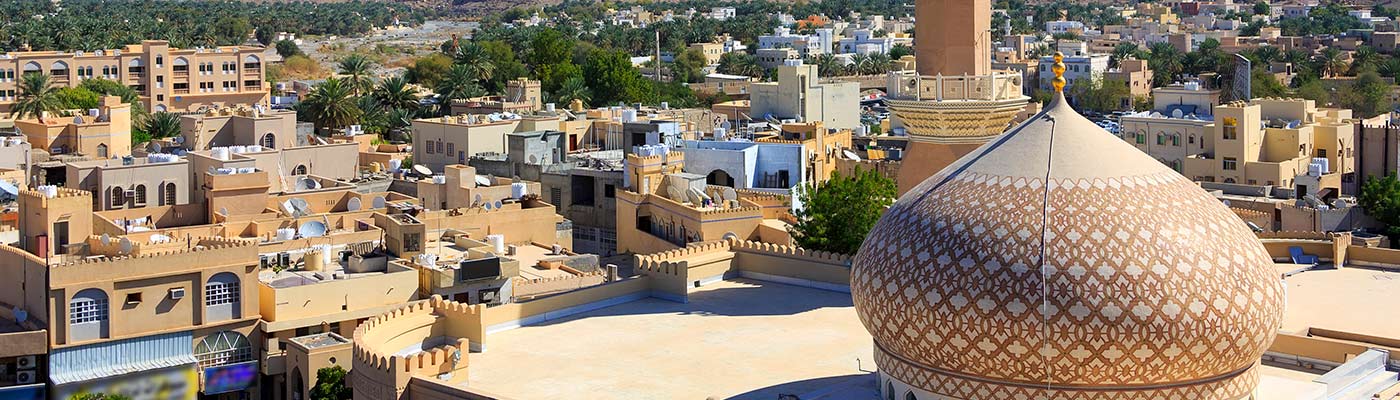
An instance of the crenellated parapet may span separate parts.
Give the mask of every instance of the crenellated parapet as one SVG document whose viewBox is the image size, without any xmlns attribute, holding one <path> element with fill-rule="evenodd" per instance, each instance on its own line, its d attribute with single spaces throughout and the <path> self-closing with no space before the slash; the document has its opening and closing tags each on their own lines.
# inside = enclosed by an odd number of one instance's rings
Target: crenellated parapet
<svg viewBox="0 0 1400 400">
<path fill-rule="evenodd" d="M 719 241 L 698 242 L 689 244 L 685 247 L 652 254 L 642 255 L 635 256 L 639 267 L 641 264 L 656 265 L 671 261 L 675 261 L 702 254 L 730 251 L 731 241 L 717 240 Z"/>
<path fill-rule="evenodd" d="M 793 246 L 741 240 L 730 240 L 731 248 L 737 252 L 747 252 L 791 258 L 806 259 L 823 263 L 842 264 L 849 264 L 852 259 L 852 255 L 816 250 L 811 250 Z"/>
<path fill-rule="evenodd" d="M 1284 239 L 1307 240 L 1332 240 L 1337 234 L 1327 232 L 1307 231 L 1279 231 L 1275 232 L 1259 232 L 1255 235 L 1261 239 Z"/>
</svg>

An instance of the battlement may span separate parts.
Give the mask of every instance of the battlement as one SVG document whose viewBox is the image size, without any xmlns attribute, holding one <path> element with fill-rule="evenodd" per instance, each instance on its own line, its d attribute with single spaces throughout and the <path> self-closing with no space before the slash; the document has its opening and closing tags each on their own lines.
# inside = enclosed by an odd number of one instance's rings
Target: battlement
<svg viewBox="0 0 1400 400">
<path fill-rule="evenodd" d="M 1259 232 L 1255 235 L 1261 239 L 1290 239 L 1313 240 L 1333 240 L 1337 234 L 1326 232 L 1304 231 L 1279 231 L 1277 232 Z"/>
<path fill-rule="evenodd" d="M 42 190 L 34 189 L 21 189 L 19 196 L 24 198 L 45 199 L 74 198 L 79 197 L 88 198 L 90 202 L 93 193 L 85 190 L 75 189 L 64 187 L 55 187 L 52 196 L 47 196 Z"/>
<path fill-rule="evenodd" d="M 202 253 L 233 249 L 254 247 L 258 244 L 253 240 L 246 239 L 215 237 L 205 237 L 192 239 L 187 242 L 182 240 L 159 244 L 155 250 L 142 251 L 141 247 L 148 244 L 133 242 L 129 251 L 122 251 L 120 239 L 109 239 L 107 243 L 102 243 L 101 237 L 93 235 L 87 238 L 89 253 L 103 257 L 90 258 L 86 257 L 78 258 L 72 258 L 60 263 L 53 264 L 54 267 L 73 267 L 85 265 L 105 264 L 127 260 L 135 260 L 150 259 L 178 255 Z"/>
<path fill-rule="evenodd" d="M 626 157 L 626 162 L 632 164 L 639 164 L 672 163 L 684 162 L 684 153 L 677 151 L 672 151 L 665 154 L 644 156 L 636 154 L 628 154 Z"/>
<path fill-rule="evenodd" d="M 849 265 L 852 259 L 851 255 L 815 250 L 810 250 L 794 246 L 739 240 L 730 240 L 730 247 L 736 251 L 764 254 L 793 258 L 803 258 L 819 262 Z"/>
<path fill-rule="evenodd" d="M 637 264 L 657 265 L 666 262 L 697 255 L 726 251 L 730 250 L 732 243 L 728 241 L 718 240 L 714 241 L 691 243 L 685 247 L 657 253 L 636 256 Z"/>
<path fill-rule="evenodd" d="M 367 367 L 390 373 L 408 373 L 423 372 L 434 375 L 458 369 L 465 364 L 466 353 L 470 351 L 470 340 L 464 337 L 454 338 L 451 343 L 406 356 L 398 356 L 378 351 L 374 347 L 383 347 L 378 343 L 370 343 L 369 338 L 377 328 L 394 329 L 389 336 L 397 336 L 401 330 L 412 326 L 390 327 L 397 321 L 403 321 L 413 318 L 432 318 L 430 324 L 441 323 L 441 319 L 467 318 L 471 320 L 480 320 L 485 305 L 470 305 L 447 300 L 435 295 L 431 299 L 413 302 L 393 310 L 368 319 L 357 327 L 353 335 L 354 355 L 359 364 L 355 367 Z M 414 321 L 408 325 L 420 324 L 426 321 Z"/>
</svg>

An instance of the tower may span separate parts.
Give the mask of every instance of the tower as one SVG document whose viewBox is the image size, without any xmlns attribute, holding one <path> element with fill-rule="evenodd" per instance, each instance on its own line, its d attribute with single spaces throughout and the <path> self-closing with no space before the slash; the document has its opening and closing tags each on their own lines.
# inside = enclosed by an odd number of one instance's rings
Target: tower
<svg viewBox="0 0 1400 400">
<path fill-rule="evenodd" d="M 949 75 L 984 75 L 991 72 L 991 0 L 918 0 L 916 6 L 915 44 L 918 74 L 926 76 Z"/>
<path fill-rule="evenodd" d="M 890 96 L 888 103 L 899 127 L 903 127 L 909 138 L 906 155 L 902 161 L 897 182 L 900 194 L 904 193 L 962 157 L 1004 132 L 1027 107 L 1029 98 L 1022 94 L 1022 75 L 1013 71 L 991 71 L 991 0 L 919 0 L 916 4 L 917 21 L 915 42 L 917 75 L 893 75 L 889 83 Z"/>
</svg>

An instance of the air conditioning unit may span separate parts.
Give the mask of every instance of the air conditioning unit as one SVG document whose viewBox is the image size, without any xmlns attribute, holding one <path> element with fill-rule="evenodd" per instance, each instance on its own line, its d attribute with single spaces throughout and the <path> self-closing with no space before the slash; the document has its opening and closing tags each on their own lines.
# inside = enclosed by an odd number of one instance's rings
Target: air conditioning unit
<svg viewBox="0 0 1400 400">
<path fill-rule="evenodd" d="M 289 253 L 285 252 L 278 253 L 278 265 L 283 266 L 291 266 L 292 264 L 291 257 Z"/>
<path fill-rule="evenodd" d="M 132 198 L 136 197 L 136 191 L 132 189 L 127 189 L 125 192 L 125 197 Z"/>
<path fill-rule="evenodd" d="M 270 262 L 270 256 L 266 255 L 261 255 L 259 258 L 259 268 L 264 269 L 271 267 Z"/>
<path fill-rule="evenodd" d="M 184 298 L 186 293 L 184 288 L 173 288 L 169 290 L 169 294 L 171 299 L 178 300 Z"/>
<path fill-rule="evenodd" d="M 36 356 L 32 355 L 17 357 L 16 360 L 17 369 L 22 370 L 31 370 L 37 368 Z"/>
<path fill-rule="evenodd" d="M 29 384 L 33 384 L 37 382 L 37 371 L 31 370 L 24 371 L 19 371 L 17 374 L 17 384 L 25 385 Z"/>
</svg>

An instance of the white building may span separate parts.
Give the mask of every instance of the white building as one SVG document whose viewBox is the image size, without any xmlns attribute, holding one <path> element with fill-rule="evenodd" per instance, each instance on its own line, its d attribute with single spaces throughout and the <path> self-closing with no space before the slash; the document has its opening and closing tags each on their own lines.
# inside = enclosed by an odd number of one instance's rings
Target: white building
<svg viewBox="0 0 1400 400">
<path fill-rule="evenodd" d="M 1082 22 L 1076 21 L 1050 21 L 1045 23 L 1045 30 L 1052 35 L 1066 33 L 1072 31 L 1077 31 L 1081 32 L 1085 30 L 1085 26 Z"/>
<path fill-rule="evenodd" d="M 801 60 L 789 60 L 777 69 L 778 82 L 755 83 L 750 86 L 751 96 L 751 116 L 755 119 L 766 119 L 808 121 L 822 121 L 825 127 L 837 129 L 854 129 L 860 125 L 859 114 L 859 82 L 847 82 L 820 83 L 817 66 L 803 64 Z"/>
<path fill-rule="evenodd" d="M 817 29 L 815 34 L 807 35 L 793 34 L 787 27 L 779 27 L 774 29 L 774 35 L 764 35 L 758 37 L 758 49 L 795 49 L 801 57 L 824 54 L 833 50 L 834 34 L 832 29 Z"/>
<path fill-rule="evenodd" d="M 733 7 L 714 7 L 706 14 L 709 18 L 722 21 L 736 17 L 736 9 Z"/>
<path fill-rule="evenodd" d="M 1064 76 L 1067 82 L 1067 87 L 1072 87 L 1079 81 L 1087 78 L 1096 81 L 1102 79 L 1104 73 L 1108 70 L 1110 55 L 1106 54 L 1090 54 L 1086 44 L 1081 41 L 1064 40 L 1058 44 L 1057 49 L 1065 55 L 1064 62 L 1066 69 Z M 1044 91 L 1052 90 L 1051 85 L 1054 75 L 1049 69 L 1055 62 L 1053 56 L 1045 56 L 1041 58 L 1039 66 L 1040 74 L 1039 89 Z"/>
<path fill-rule="evenodd" d="M 889 37 L 878 38 L 872 37 L 872 31 L 868 29 L 856 29 L 852 37 L 842 38 L 839 42 L 839 52 L 845 54 L 866 54 L 887 53 L 892 49 L 895 44 L 894 39 Z"/>
</svg>

